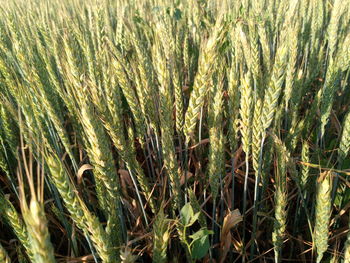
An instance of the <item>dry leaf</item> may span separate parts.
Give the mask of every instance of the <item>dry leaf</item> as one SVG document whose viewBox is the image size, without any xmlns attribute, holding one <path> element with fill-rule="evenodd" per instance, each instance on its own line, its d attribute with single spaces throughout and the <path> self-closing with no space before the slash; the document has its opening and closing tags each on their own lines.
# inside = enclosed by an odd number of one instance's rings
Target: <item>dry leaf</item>
<svg viewBox="0 0 350 263">
<path fill-rule="evenodd" d="M 230 212 L 225 216 L 222 229 L 220 246 L 222 251 L 221 253 L 221 257 L 220 262 L 224 262 L 225 259 L 229 250 L 230 250 L 231 240 L 232 238 L 230 230 L 239 223 L 243 220 L 243 219 L 238 209 L 234 209 L 236 210 Z"/>
<path fill-rule="evenodd" d="M 130 186 L 128 187 L 134 187 L 134 186 L 129 173 L 127 170 L 123 169 L 119 169 L 118 172 L 120 174 L 121 180 L 126 181 L 124 182 Z"/>
<path fill-rule="evenodd" d="M 183 174 L 180 179 L 180 184 L 181 186 L 184 185 L 185 181 L 185 177 Z M 187 180 L 193 176 L 193 173 L 189 172 L 187 172 Z"/>
<path fill-rule="evenodd" d="M 93 166 L 89 164 L 85 164 L 83 165 L 78 169 L 77 174 L 77 178 L 78 184 L 81 184 L 82 180 L 83 173 L 88 170 L 92 170 L 93 168 Z"/>
</svg>

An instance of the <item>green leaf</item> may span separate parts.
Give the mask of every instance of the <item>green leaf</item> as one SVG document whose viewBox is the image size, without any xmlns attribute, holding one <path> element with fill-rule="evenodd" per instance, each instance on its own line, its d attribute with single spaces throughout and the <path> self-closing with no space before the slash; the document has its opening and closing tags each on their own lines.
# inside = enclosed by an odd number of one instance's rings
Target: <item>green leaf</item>
<svg viewBox="0 0 350 263">
<path fill-rule="evenodd" d="M 138 24 L 142 23 L 143 20 L 140 16 L 136 15 L 133 17 L 133 21 L 137 24 Z"/>
<path fill-rule="evenodd" d="M 188 225 L 190 221 L 193 216 L 193 210 L 191 205 L 188 201 L 182 208 L 180 212 L 181 219 L 181 223 L 186 226 Z"/>
<path fill-rule="evenodd" d="M 196 240 L 200 239 L 205 236 L 208 236 L 209 234 L 213 234 L 213 231 L 209 230 L 205 228 L 203 228 L 193 234 L 189 236 L 193 241 L 192 242 Z"/>
<path fill-rule="evenodd" d="M 210 246 L 209 241 L 208 235 L 206 235 L 200 238 L 195 241 L 194 241 L 193 245 L 191 248 L 191 254 L 193 259 L 200 259 L 204 257 L 208 252 Z"/>
<path fill-rule="evenodd" d="M 175 16 L 173 17 L 177 20 L 180 20 L 182 16 L 182 13 L 180 9 L 176 8 L 173 15 Z"/>
<path fill-rule="evenodd" d="M 188 222 L 187 226 L 190 226 L 194 224 L 198 219 L 200 215 L 200 212 L 199 212 L 195 214 L 191 217 L 189 224 Z"/>
</svg>

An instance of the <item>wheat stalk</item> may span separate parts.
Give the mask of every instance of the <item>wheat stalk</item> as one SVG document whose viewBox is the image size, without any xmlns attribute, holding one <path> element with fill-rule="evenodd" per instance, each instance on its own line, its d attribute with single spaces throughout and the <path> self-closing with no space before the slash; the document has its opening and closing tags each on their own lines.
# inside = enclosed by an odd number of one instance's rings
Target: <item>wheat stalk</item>
<svg viewBox="0 0 350 263">
<path fill-rule="evenodd" d="M 247 207 L 247 195 L 248 187 L 249 165 L 249 158 L 251 142 L 251 135 L 252 129 L 251 125 L 252 113 L 252 109 L 253 97 L 252 99 L 253 88 L 250 83 L 251 77 L 249 71 L 242 80 L 241 92 L 240 105 L 240 132 L 242 136 L 242 148 L 245 154 L 245 173 L 243 199 L 243 214 L 245 214 Z M 244 217 L 243 225 L 245 228 L 246 222 L 246 217 Z M 243 236 L 243 241 L 245 238 L 245 233 Z"/>
<path fill-rule="evenodd" d="M 167 66 L 167 61 L 162 59 L 163 56 L 159 47 L 160 46 L 155 46 L 156 51 L 154 57 L 158 79 L 160 84 L 159 88 L 161 97 L 160 100 L 160 118 L 162 138 L 161 137 L 162 145 L 162 149 L 164 161 L 165 166 L 169 175 L 172 187 L 172 191 L 175 197 L 175 202 L 179 210 L 182 206 L 182 201 L 180 185 L 180 180 L 178 170 L 178 166 L 174 149 L 173 140 L 173 128 L 174 124 L 171 116 L 173 104 L 172 96 L 169 88 L 170 82 L 170 78 Z"/>
</svg>

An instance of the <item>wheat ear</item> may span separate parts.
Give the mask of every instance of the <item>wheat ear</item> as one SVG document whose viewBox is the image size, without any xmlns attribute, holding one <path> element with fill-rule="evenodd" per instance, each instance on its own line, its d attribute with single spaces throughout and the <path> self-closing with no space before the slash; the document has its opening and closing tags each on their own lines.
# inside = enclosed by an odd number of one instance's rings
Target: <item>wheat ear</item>
<svg viewBox="0 0 350 263">
<path fill-rule="evenodd" d="M 73 220 L 82 231 L 86 233 L 91 233 L 90 237 L 94 243 L 97 251 L 101 259 L 106 263 L 113 262 L 113 251 L 104 231 L 103 230 L 102 226 L 95 216 L 85 207 L 85 205 L 76 193 L 76 190 L 71 182 L 66 172 L 60 159 L 56 156 L 52 154 L 47 154 L 45 158 L 48 167 L 50 171 L 51 177 L 61 196 L 65 204 L 65 205 Z"/>
<path fill-rule="evenodd" d="M 339 145 L 338 153 L 338 157 L 340 161 L 344 160 L 347 156 L 350 148 L 350 112 L 348 112 L 345 116 L 343 123 L 343 128 Z"/>
<path fill-rule="evenodd" d="M 222 44 L 227 31 L 227 26 L 223 25 L 221 20 L 219 20 L 216 25 L 211 36 L 206 43 L 202 48 L 201 57 L 199 58 L 199 62 L 198 71 L 195 78 L 194 83 L 193 90 L 190 97 L 188 109 L 187 110 L 185 116 L 184 132 L 187 137 L 187 141 L 189 141 L 197 123 L 197 119 L 201 109 L 204 103 L 205 98 L 209 89 L 208 86 L 213 69 L 212 67 L 218 56 L 218 49 Z"/>
<path fill-rule="evenodd" d="M 346 243 L 345 241 L 344 256 L 344 261 L 342 262 L 346 263 L 350 263 L 350 233 L 348 233 Z"/>
<path fill-rule="evenodd" d="M 275 207 L 275 213 L 274 230 L 272 234 L 272 240 L 274 245 L 275 259 L 275 263 L 280 262 L 282 257 L 281 252 L 284 239 L 287 222 L 287 186 L 287 179 L 286 175 L 287 171 L 287 159 L 290 155 L 282 141 L 274 135 L 273 136 L 275 144 L 278 163 L 276 174 Z"/>
<path fill-rule="evenodd" d="M 148 179 L 144 173 L 142 167 L 136 159 L 136 154 L 135 150 L 133 146 L 133 142 L 134 138 L 129 138 L 130 140 L 128 143 L 125 136 L 123 121 L 123 113 L 121 107 L 117 104 L 121 102 L 120 90 L 116 85 L 114 77 L 111 77 L 111 82 L 107 85 L 105 90 L 106 96 L 106 103 L 108 110 L 106 109 L 102 110 L 101 114 L 102 121 L 108 133 L 111 138 L 114 145 L 117 149 L 122 159 L 126 164 L 131 171 L 136 171 L 137 179 L 146 198 L 148 200 L 152 210 L 154 213 L 156 210 L 156 205 L 154 200 L 151 196 L 151 192 Z M 132 148 L 127 144 L 131 142 Z M 112 75 L 112 71 L 110 74 Z M 104 102 L 100 103 L 103 104 Z"/>
<path fill-rule="evenodd" d="M 2 245 L 0 243 L 0 263 L 11 263 L 11 261 L 6 251 Z"/>
<path fill-rule="evenodd" d="M 217 198 L 218 194 L 220 179 L 225 170 L 224 165 L 224 138 L 222 124 L 223 116 L 223 78 L 222 74 L 218 74 L 217 78 L 214 82 L 211 87 L 211 100 L 209 114 L 209 138 L 210 142 L 209 155 L 209 162 L 208 167 L 209 181 L 211 189 L 213 200 Z"/>
<path fill-rule="evenodd" d="M 242 148 L 245 154 L 245 173 L 243 199 L 243 214 L 245 214 L 247 207 L 248 178 L 249 176 L 249 159 L 251 140 L 252 126 L 251 128 L 252 110 L 252 105 L 253 101 L 252 96 L 253 89 L 250 82 L 251 80 L 251 74 L 248 72 L 242 79 L 241 93 L 240 104 L 240 130 L 242 137 Z M 244 217 L 243 222 L 243 228 L 246 224 L 246 217 Z M 243 234 L 243 242 L 245 242 L 245 231 Z M 245 254 L 245 247 L 244 252 Z"/>
<path fill-rule="evenodd" d="M 174 134 L 173 129 L 174 125 L 172 117 L 173 106 L 173 101 L 170 89 L 170 79 L 169 72 L 167 66 L 167 62 L 164 58 L 164 55 L 162 54 L 159 45 L 156 49 L 154 57 L 158 79 L 160 84 L 159 88 L 160 92 L 160 115 L 161 127 L 162 139 L 161 137 L 164 163 L 170 178 L 173 193 L 175 197 L 175 202 L 179 210 L 182 206 L 182 202 L 180 184 L 180 179 L 178 171 L 178 166 L 176 158 L 174 145 L 173 142 L 173 136 Z"/>
<path fill-rule="evenodd" d="M 166 218 L 162 209 L 160 209 L 153 226 L 153 259 L 152 259 L 154 263 L 163 263 L 167 262 L 167 252 L 166 254 L 168 243 L 170 239 L 169 222 L 167 218 Z"/>
<path fill-rule="evenodd" d="M 17 237 L 26 250 L 27 253 L 32 262 L 34 263 L 33 252 L 31 247 L 27 230 L 25 224 L 20 216 L 16 210 L 13 206 L 5 197 L 1 192 L 0 194 L 0 215 L 1 215 L 5 218 L 7 222 L 12 228 Z"/>
<path fill-rule="evenodd" d="M 54 255 L 54 252 L 52 244 L 50 240 L 50 236 L 47 225 L 47 221 L 43 205 L 37 201 L 32 199 L 30 202 L 29 208 L 24 206 L 22 211 L 24 220 L 26 224 L 31 248 L 33 252 L 33 258 L 35 263 L 52 263 L 56 262 Z"/>
<path fill-rule="evenodd" d="M 326 252 L 328 245 L 329 223 L 331 215 L 331 186 L 332 188 L 331 180 L 332 172 L 326 172 L 321 174 L 318 182 L 316 199 L 315 218 L 314 241 L 314 245 L 316 249 L 317 253 L 317 263 L 321 262 L 324 253 Z"/>
<path fill-rule="evenodd" d="M 82 124 L 85 130 L 87 141 L 87 150 L 90 160 L 94 167 L 94 173 L 97 184 L 98 196 L 101 205 L 106 205 L 106 207 L 101 207 L 108 217 L 108 229 L 113 228 L 114 235 L 112 236 L 117 237 L 117 242 L 120 242 L 121 235 L 120 232 L 120 222 L 119 217 L 116 213 L 120 202 L 119 178 L 118 178 L 114 163 L 109 140 L 103 127 L 97 122 L 96 118 L 92 112 L 91 106 L 85 104 L 81 104 Z"/>
<path fill-rule="evenodd" d="M 182 134 L 182 131 L 184 123 L 184 110 L 182 88 L 180 78 L 180 73 L 178 67 L 177 55 L 181 55 L 181 50 L 180 46 L 181 42 L 177 38 L 175 42 L 174 30 L 173 25 L 167 14 L 164 11 L 158 18 L 155 25 L 157 36 L 160 40 L 164 50 L 164 55 L 165 55 L 170 73 L 170 77 L 174 88 L 175 101 L 176 123 L 176 129 L 179 134 Z M 182 33 L 178 34 L 178 38 L 181 38 Z"/>
<path fill-rule="evenodd" d="M 308 182 L 309 178 L 309 174 L 310 170 L 309 166 L 305 165 L 303 165 L 302 168 L 300 182 L 300 186 L 303 192 L 304 190 L 305 192 Z M 301 158 L 302 162 L 306 163 L 310 163 L 310 159 L 309 146 L 307 141 L 304 141 L 302 144 L 302 149 Z"/>
</svg>

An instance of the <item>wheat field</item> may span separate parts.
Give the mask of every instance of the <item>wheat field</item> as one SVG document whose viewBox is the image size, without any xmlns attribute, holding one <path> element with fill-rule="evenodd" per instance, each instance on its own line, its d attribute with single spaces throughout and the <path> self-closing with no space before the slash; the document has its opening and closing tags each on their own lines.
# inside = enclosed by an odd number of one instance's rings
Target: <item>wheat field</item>
<svg viewBox="0 0 350 263">
<path fill-rule="evenodd" d="M 168 262 L 244 262 L 337 262 L 350 263 L 350 234 L 349 230 L 350 202 L 350 0 L 38 0 L 0 0 L 0 263 L 101 262 L 105 263 Z"/>
</svg>

